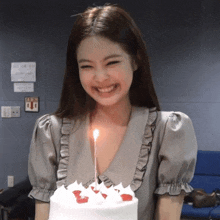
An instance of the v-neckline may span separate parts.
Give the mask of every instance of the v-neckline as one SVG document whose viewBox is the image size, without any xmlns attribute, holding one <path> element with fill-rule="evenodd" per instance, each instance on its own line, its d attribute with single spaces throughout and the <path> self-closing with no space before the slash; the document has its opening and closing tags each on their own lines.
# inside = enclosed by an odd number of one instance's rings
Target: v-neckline
<svg viewBox="0 0 220 220">
<path fill-rule="evenodd" d="M 105 174 L 112 165 L 114 162 L 116 158 L 118 153 L 119 153 L 120 149 L 123 145 L 124 140 L 126 139 L 127 135 L 131 122 L 131 120 L 133 116 L 135 109 L 135 108 L 136 107 L 132 106 L 128 124 L 122 140 L 118 149 L 109 165 L 101 174 L 97 173 L 98 177 L 100 176 L 104 176 Z M 86 147 L 88 151 L 89 149 L 89 155 L 91 159 L 91 163 L 93 164 L 93 167 L 95 167 L 94 158 L 94 156 L 93 156 L 91 147 L 90 142 L 90 137 L 88 136 L 87 135 L 88 139 L 89 140 L 86 140 L 87 145 Z M 91 127 L 89 126 L 91 126 L 90 121 L 90 114 L 87 114 L 86 121 L 86 131 L 88 135 L 90 133 L 91 136 L 91 130 L 90 132 Z"/>
<path fill-rule="evenodd" d="M 99 179 L 106 184 L 109 185 L 115 184 L 116 185 L 122 182 L 123 186 L 130 185 L 134 177 L 140 158 L 139 158 L 143 143 L 142 142 L 145 137 L 144 136 L 149 115 L 149 109 L 142 107 L 133 107 L 131 117 L 123 140 L 121 144 L 119 149 L 107 169 L 100 175 L 99 174 Z M 89 126 L 89 115 L 87 114 L 85 121 L 81 124 L 77 130 L 70 135 L 70 140 L 71 146 L 69 150 L 69 155 L 71 155 L 71 158 L 68 163 L 68 171 L 67 175 L 68 177 L 67 183 L 70 184 L 76 180 L 80 182 L 86 186 L 94 181 L 95 172 L 94 167 L 88 134 Z"/>
<path fill-rule="evenodd" d="M 113 172 L 117 166 L 117 164 L 120 164 L 120 160 L 124 157 L 124 153 L 128 150 L 127 146 L 130 142 L 130 138 L 134 133 L 135 128 L 137 128 L 140 133 L 140 131 L 144 133 L 144 129 L 148 118 L 148 115 L 143 121 L 143 118 L 139 114 L 141 110 L 143 113 L 143 108 L 132 106 L 132 110 L 129 122 L 127 128 L 120 146 L 115 155 L 113 159 L 107 168 L 101 173 L 103 174 L 98 174 L 98 177 L 102 177 L 107 176 Z M 93 168 L 94 168 L 93 156 L 91 150 L 89 137 L 87 136 L 87 140 L 85 141 L 86 147 L 85 145 L 87 152 L 88 150 L 89 158 L 89 164 L 92 164 Z M 90 128 L 90 119 L 89 114 L 87 114 L 86 123 L 86 125 L 85 123 L 87 135 L 88 133 Z M 138 139 L 134 137 L 133 139 L 137 139 L 134 141 L 139 142 L 139 143 L 136 148 L 141 148 L 142 140 L 141 138 Z M 139 118 L 138 122 L 136 125 L 137 119 L 138 118 Z M 140 130 L 138 128 L 140 126 Z"/>
<path fill-rule="evenodd" d="M 143 180 L 143 176 L 148 162 L 151 145 L 153 138 L 153 132 L 155 128 L 155 124 L 152 128 L 153 123 L 155 123 L 157 118 L 157 113 L 156 108 L 149 109 L 145 107 L 135 107 L 132 114 L 124 139 L 118 151 L 109 167 L 98 177 L 106 186 L 117 185 L 121 183 L 126 188 L 129 184 L 134 191 L 139 188 Z M 79 124 L 75 124 L 73 120 L 67 119 L 63 121 L 61 132 L 62 133 L 60 154 L 61 156 L 57 173 L 58 177 L 57 186 L 62 186 L 62 184 L 67 186 L 76 181 L 83 184 L 83 186 L 87 187 L 94 182 L 94 165 L 92 160 L 89 140 L 87 130 L 88 132 L 88 119 L 87 117 Z"/>
</svg>

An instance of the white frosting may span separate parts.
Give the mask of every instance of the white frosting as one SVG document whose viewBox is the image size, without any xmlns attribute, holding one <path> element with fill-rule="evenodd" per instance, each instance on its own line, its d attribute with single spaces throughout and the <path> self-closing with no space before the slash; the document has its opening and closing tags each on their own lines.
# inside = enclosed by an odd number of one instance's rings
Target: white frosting
<svg viewBox="0 0 220 220">
<path fill-rule="evenodd" d="M 131 189 L 130 185 L 125 188 L 122 188 L 119 193 L 120 195 L 124 194 L 128 194 L 132 196 L 133 197 L 135 197 L 135 195 L 133 191 Z"/>
<path fill-rule="evenodd" d="M 68 190 L 72 192 L 72 191 L 77 190 L 81 190 L 81 191 L 85 190 L 85 189 L 82 184 L 83 183 L 78 184 L 76 180 L 74 183 L 70 184 L 67 188 Z"/>
<path fill-rule="evenodd" d="M 107 188 L 104 183 L 98 184 L 96 189 L 100 192 L 95 193 L 91 187 L 95 187 L 95 183 L 92 183 L 87 189 L 83 187 L 81 183 L 79 185 L 76 181 L 65 189 L 64 185 L 58 188 L 50 199 L 50 211 L 49 220 L 82 220 L 80 219 L 87 220 L 137 220 L 137 211 L 138 199 L 136 198 L 134 193 L 129 186 L 125 188 L 120 184 L 114 187 Z M 77 203 L 77 196 L 75 196 L 73 192 L 79 189 L 81 192 L 79 196 L 83 199 L 88 197 L 88 202 L 82 203 Z M 123 201 L 121 194 L 127 194 L 132 196 L 132 201 Z M 105 199 L 102 194 L 106 194 L 107 196 Z"/>
<path fill-rule="evenodd" d="M 105 194 L 108 195 L 109 189 L 105 186 L 103 182 L 100 184 L 100 191 Z"/>
<path fill-rule="evenodd" d="M 115 186 L 114 185 L 114 189 L 116 189 L 120 191 L 121 190 L 125 188 L 123 187 L 122 183 L 119 184 Z"/>
<path fill-rule="evenodd" d="M 65 206 L 69 206 L 71 204 L 75 204 L 77 203 L 76 200 L 75 196 L 69 191 L 65 189 L 64 185 L 62 186 L 57 190 L 55 191 L 54 195 L 53 195 L 55 199 L 59 199 L 61 201 L 59 202 L 65 205 Z"/>
</svg>

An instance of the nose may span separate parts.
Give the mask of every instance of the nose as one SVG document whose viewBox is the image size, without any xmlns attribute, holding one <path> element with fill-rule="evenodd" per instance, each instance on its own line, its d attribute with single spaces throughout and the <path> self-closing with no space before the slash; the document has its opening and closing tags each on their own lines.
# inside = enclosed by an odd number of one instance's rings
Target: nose
<svg viewBox="0 0 220 220">
<path fill-rule="evenodd" d="M 96 69 L 95 73 L 95 77 L 94 75 L 96 81 L 98 82 L 102 82 L 108 79 L 109 79 L 109 75 L 107 71 L 108 70 L 106 70 L 102 68 L 98 68 L 100 69 Z"/>
</svg>

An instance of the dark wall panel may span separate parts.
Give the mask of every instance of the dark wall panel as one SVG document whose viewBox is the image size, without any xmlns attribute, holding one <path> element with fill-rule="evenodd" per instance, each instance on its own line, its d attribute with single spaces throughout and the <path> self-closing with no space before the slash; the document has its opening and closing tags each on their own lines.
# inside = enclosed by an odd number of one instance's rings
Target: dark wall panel
<svg viewBox="0 0 220 220">
<path fill-rule="evenodd" d="M 65 60 L 67 43 L 71 28 L 76 17 L 69 17 L 81 12 L 88 6 L 103 5 L 106 1 L 99 1 L 95 2 L 90 0 L 79 1 L 41 0 L 37 1 L 21 0 L 1 0 L 0 5 L 0 106 L 21 106 L 21 118 L 0 119 L 0 188 L 7 188 L 7 175 L 15 175 L 15 184 L 27 176 L 27 162 L 32 132 L 36 119 L 44 114 L 54 112 L 58 106 L 65 66 Z M 219 143 L 219 128 L 220 120 L 218 115 L 220 107 L 220 72 L 220 0 L 168 0 L 164 1 L 158 0 L 139 0 L 133 1 L 121 0 L 119 1 L 107 1 L 113 3 L 118 3 L 130 12 L 143 33 L 150 59 L 151 68 L 156 89 L 163 111 L 181 111 L 189 115 L 193 122 L 200 150 L 220 150 Z M 27 62 L 34 60 L 37 64 L 37 80 L 34 84 L 36 90 L 32 93 L 14 93 L 10 75 L 11 62 Z M 24 113 L 24 96 L 40 96 L 40 113 Z"/>
</svg>

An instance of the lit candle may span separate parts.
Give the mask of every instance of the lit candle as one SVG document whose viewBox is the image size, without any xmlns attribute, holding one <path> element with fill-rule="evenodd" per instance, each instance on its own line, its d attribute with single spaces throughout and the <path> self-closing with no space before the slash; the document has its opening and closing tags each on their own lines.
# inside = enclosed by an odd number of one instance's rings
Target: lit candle
<svg viewBox="0 0 220 220">
<path fill-rule="evenodd" d="M 99 135 L 99 131 L 100 130 L 96 129 L 93 131 L 94 143 L 94 153 L 95 167 L 95 190 L 97 190 L 97 150 L 96 141 Z"/>
</svg>

